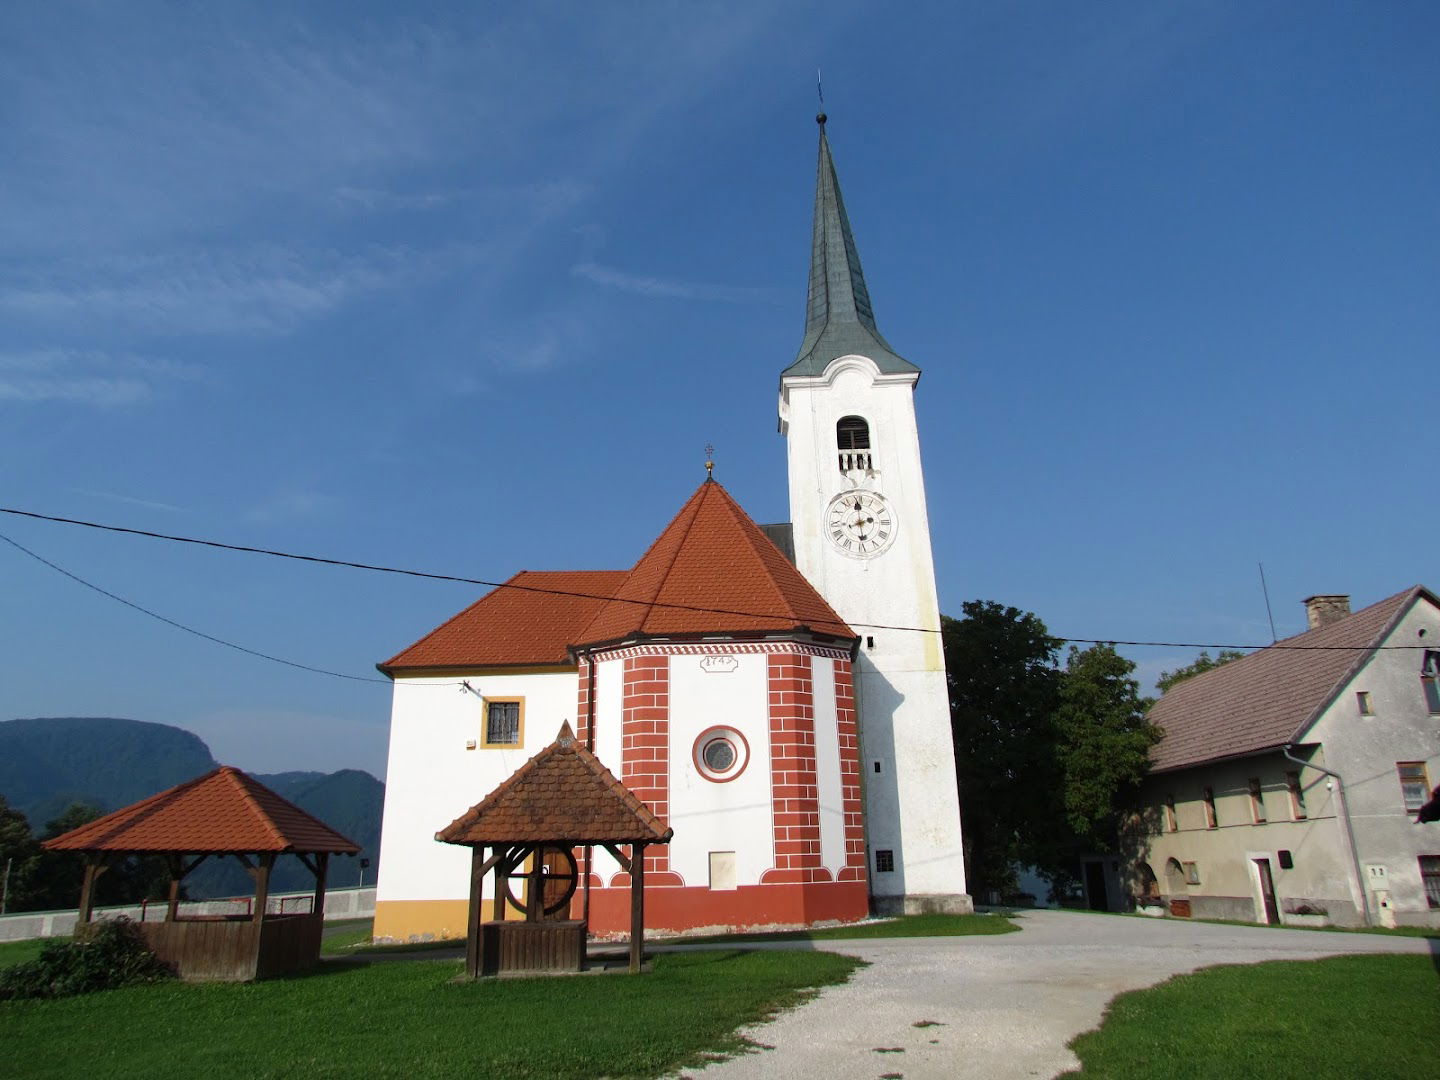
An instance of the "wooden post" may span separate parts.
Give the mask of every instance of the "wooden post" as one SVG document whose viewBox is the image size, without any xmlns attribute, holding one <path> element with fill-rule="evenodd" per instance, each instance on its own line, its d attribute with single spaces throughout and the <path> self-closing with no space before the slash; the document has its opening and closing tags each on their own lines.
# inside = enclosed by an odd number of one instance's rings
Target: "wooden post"
<svg viewBox="0 0 1440 1080">
<path fill-rule="evenodd" d="M 544 871 L 543 848 L 537 845 L 530 854 L 531 868 L 526 899 L 526 922 L 538 922 L 542 919 L 544 902 Z"/>
<path fill-rule="evenodd" d="M 78 912 L 77 922 L 83 924 L 91 921 L 94 904 L 94 896 L 96 880 L 104 868 L 100 855 L 86 855 Z"/>
<path fill-rule="evenodd" d="M 472 848 L 471 874 L 466 945 L 466 975 L 473 980 L 481 975 L 485 965 L 482 937 L 482 919 L 481 915 L 484 873 L 484 845 L 478 845 Z"/>
<path fill-rule="evenodd" d="M 511 857 L 511 851 L 505 847 L 497 847 L 497 852 L 502 854 L 494 869 L 496 874 L 495 897 L 492 907 L 492 918 L 497 921 L 506 921 L 508 903 L 506 899 L 509 886 L 508 868 Z"/>
<path fill-rule="evenodd" d="M 252 919 L 256 922 L 263 922 L 268 901 L 270 876 L 276 857 L 273 853 L 260 854 L 258 861 L 259 865 L 253 872 L 256 883 L 255 904 Z"/>
<path fill-rule="evenodd" d="M 636 843 L 631 848 L 630 884 L 631 896 L 631 932 L 629 956 L 629 972 L 637 975 L 641 970 L 643 955 L 644 917 L 644 845 Z"/>
<path fill-rule="evenodd" d="M 174 922 L 178 915 L 178 909 L 181 881 L 184 874 L 184 855 L 172 855 L 167 859 L 170 875 L 170 879 L 165 917 L 165 923 Z"/>
<path fill-rule="evenodd" d="M 316 858 L 315 870 L 316 884 L 312 906 L 312 913 L 323 919 L 328 872 L 329 853 L 317 853 Z"/>
</svg>

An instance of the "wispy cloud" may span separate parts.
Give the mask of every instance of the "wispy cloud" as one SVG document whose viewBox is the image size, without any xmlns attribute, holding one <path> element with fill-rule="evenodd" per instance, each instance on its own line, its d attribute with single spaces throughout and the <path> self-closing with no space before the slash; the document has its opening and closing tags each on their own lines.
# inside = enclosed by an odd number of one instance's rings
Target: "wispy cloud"
<svg viewBox="0 0 1440 1080">
<path fill-rule="evenodd" d="M 86 497 L 97 498 L 150 509 L 176 513 L 185 513 L 184 508 L 167 503 L 139 498 L 117 493 L 75 488 L 71 488 L 72 493 Z"/>
<path fill-rule="evenodd" d="M 193 380 L 200 377 L 199 370 L 189 365 L 124 354 L 115 355 L 95 350 L 44 349 L 24 352 L 0 353 L 0 402 L 32 403 L 60 402 L 106 408 L 132 405 L 150 399 L 162 383 Z"/>
<path fill-rule="evenodd" d="M 373 250 L 356 256 L 327 251 L 302 253 L 280 248 L 243 250 L 220 249 L 67 262 L 26 275 L 24 279 L 0 287 L 0 310 L 41 323 L 91 327 L 117 324 L 152 333 L 270 333 L 288 330 L 302 319 L 330 311 L 358 293 L 388 285 L 407 271 L 404 251 Z"/>
<path fill-rule="evenodd" d="M 570 270 L 573 275 L 601 285 L 647 297 L 669 298 L 736 303 L 775 303 L 778 299 L 772 289 L 699 283 L 681 279 L 632 274 L 590 261 L 576 263 Z"/>
<path fill-rule="evenodd" d="M 245 515 L 246 519 L 254 523 L 265 524 L 311 518 L 329 513 L 340 505 L 341 500 L 334 496 L 312 491 L 293 490 L 279 493 L 248 510 Z"/>
</svg>

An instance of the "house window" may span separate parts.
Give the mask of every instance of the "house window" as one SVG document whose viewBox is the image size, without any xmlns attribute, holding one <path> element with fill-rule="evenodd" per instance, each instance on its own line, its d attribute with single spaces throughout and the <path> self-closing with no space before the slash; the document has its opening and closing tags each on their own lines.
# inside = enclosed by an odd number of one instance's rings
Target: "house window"
<svg viewBox="0 0 1440 1080">
<path fill-rule="evenodd" d="M 1422 689 L 1428 712 L 1433 715 L 1440 715 L 1440 650 L 1428 650 L 1424 652 L 1421 671 Z"/>
<path fill-rule="evenodd" d="M 1397 767 L 1405 809 L 1411 812 L 1417 811 L 1427 802 L 1429 791 L 1429 782 L 1424 762 L 1397 762 Z"/>
<path fill-rule="evenodd" d="M 1207 787 L 1203 789 L 1203 801 L 1206 825 L 1206 829 L 1214 829 L 1218 827 L 1218 821 L 1213 788 Z"/>
<path fill-rule="evenodd" d="M 879 849 L 875 851 L 875 868 L 877 872 L 894 872 L 894 855 L 892 849 Z"/>
<path fill-rule="evenodd" d="M 1433 909 L 1440 909 L 1440 856 L 1434 855 L 1419 856 L 1419 865 L 1422 880 L 1429 907 Z"/>
<path fill-rule="evenodd" d="M 483 747 L 513 747 L 522 745 L 524 698 L 485 698 L 486 717 Z"/>
<path fill-rule="evenodd" d="M 1186 885 L 1197 885 L 1201 883 L 1197 863 L 1193 862 L 1183 862 L 1182 864 Z"/>
<path fill-rule="evenodd" d="M 1357 691 L 1356 694 L 1357 705 L 1360 715 L 1367 716 L 1373 716 L 1374 714 L 1370 698 L 1370 693 L 1367 691 Z"/>
<path fill-rule="evenodd" d="M 1259 778 L 1249 778 L 1248 786 L 1253 823 L 1258 824 L 1265 823 L 1267 819 L 1264 803 L 1261 782 Z"/>
<path fill-rule="evenodd" d="M 836 433 L 839 469 L 843 474 L 855 470 L 870 470 L 872 465 L 870 432 L 867 421 L 860 416 L 845 416 L 837 422 Z"/>
<path fill-rule="evenodd" d="M 1302 820 L 1308 817 L 1304 799 L 1304 793 L 1300 780 L 1300 775 L 1298 771 L 1291 771 L 1286 773 L 1286 783 L 1290 801 L 1292 820 Z"/>
<path fill-rule="evenodd" d="M 1166 831 L 1171 833 L 1178 831 L 1178 821 L 1175 803 L 1175 798 L 1173 794 L 1167 794 L 1164 805 L 1165 823 Z"/>
</svg>

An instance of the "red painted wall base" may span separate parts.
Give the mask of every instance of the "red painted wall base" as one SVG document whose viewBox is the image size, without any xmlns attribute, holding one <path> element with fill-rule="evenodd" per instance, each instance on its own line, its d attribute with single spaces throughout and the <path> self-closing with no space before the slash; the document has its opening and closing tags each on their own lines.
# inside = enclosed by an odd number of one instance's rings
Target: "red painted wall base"
<svg viewBox="0 0 1440 1080">
<path fill-rule="evenodd" d="M 744 886 L 732 891 L 713 891 L 704 887 L 646 887 L 645 924 L 647 932 L 738 929 L 778 926 L 805 926 L 827 921 L 855 922 L 868 916 L 868 888 L 863 880 L 824 883 Z M 589 927 L 593 934 L 628 934 L 630 913 L 629 888 L 595 888 L 591 889 Z"/>
</svg>

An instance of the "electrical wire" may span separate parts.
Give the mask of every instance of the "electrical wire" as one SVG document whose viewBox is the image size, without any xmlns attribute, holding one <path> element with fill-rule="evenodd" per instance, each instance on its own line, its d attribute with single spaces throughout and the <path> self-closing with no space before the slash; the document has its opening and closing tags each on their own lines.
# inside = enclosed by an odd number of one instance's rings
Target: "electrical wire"
<svg viewBox="0 0 1440 1080">
<path fill-rule="evenodd" d="M 637 600 L 578 591 L 503 582 L 337 559 L 156 532 L 40 513 L 0 506 L 1 513 L 54 523 L 65 524 L 165 541 L 331 566 L 426 579 L 483 586 L 493 589 L 503 588 L 539 594 L 710 614 L 770 619 L 792 618 L 789 613 L 764 612 L 684 604 L 654 600 Z M 1366 652 L 1382 650 L 1414 650 L 1434 647 L 1425 645 L 1305 645 L 1274 643 L 1267 645 L 1231 643 L 1130 640 L 1057 636 L 1057 640 L 1072 644 L 1211 649 Z M 941 634 L 944 629 L 888 624 L 849 622 L 851 628 Z M 360 676 L 342 676 L 355 679 Z"/>
</svg>

